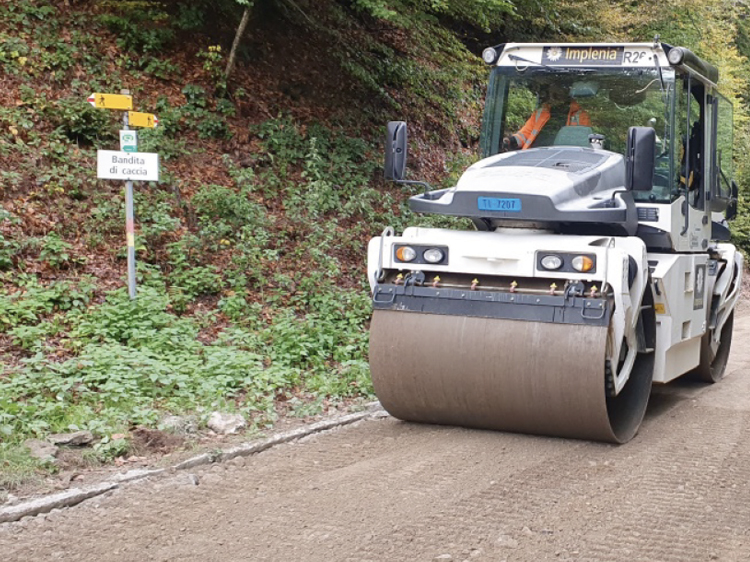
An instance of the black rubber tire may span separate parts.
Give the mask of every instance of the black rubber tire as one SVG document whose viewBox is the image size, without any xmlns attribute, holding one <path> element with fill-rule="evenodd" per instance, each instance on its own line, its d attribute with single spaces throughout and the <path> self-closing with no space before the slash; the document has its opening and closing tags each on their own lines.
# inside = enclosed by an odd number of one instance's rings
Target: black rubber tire
<svg viewBox="0 0 750 562">
<path fill-rule="evenodd" d="M 719 346 L 715 354 L 712 353 L 710 343 L 711 333 L 707 332 L 703 337 L 701 341 L 701 353 L 700 364 L 692 373 L 693 377 L 700 381 L 713 384 L 720 381 L 724 376 L 730 352 L 733 331 L 734 317 L 734 311 L 732 311 L 726 321 L 722 328 Z"/>
</svg>

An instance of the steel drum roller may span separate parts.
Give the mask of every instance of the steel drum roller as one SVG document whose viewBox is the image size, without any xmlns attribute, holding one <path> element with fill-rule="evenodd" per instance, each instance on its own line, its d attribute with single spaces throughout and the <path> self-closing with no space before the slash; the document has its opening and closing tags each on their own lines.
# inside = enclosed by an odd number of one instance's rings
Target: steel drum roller
<svg viewBox="0 0 750 562">
<path fill-rule="evenodd" d="M 599 326 L 567 325 L 500 319 L 375 310 L 370 333 L 370 364 L 375 391 L 383 406 L 390 414 L 402 420 L 614 442 L 628 441 L 637 430 L 644 413 L 651 385 L 650 376 L 640 377 L 636 368 L 625 390 L 615 399 L 606 397 L 604 371 L 607 328 Z"/>
</svg>

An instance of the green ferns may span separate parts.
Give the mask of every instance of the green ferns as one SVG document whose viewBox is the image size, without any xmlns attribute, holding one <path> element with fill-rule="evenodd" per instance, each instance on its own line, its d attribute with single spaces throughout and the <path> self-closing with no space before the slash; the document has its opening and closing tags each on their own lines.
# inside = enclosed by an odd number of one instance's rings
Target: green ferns
<svg viewBox="0 0 750 562">
<path fill-rule="evenodd" d="M 138 300 L 130 301 L 124 288 L 110 293 L 102 304 L 83 308 L 61 298 L 59 288 L 45 291 L 33 287 L 26 299 L 13 299 L 0 318 L 15 325 L 40 328 L 39 314 L 43 311 L 59 313 L 46 332 L 37 331 L 33 354 L 22 360 L 23 367 L 0 375 L 0 434 L 14 442 L 30 435 L 39 436 L 76 427 L 89 429 L 100 435 L 109 435 L 139 424 L 155 426 L 164 411 L 208 413 L 217 408 L 241 411 L 258 422 L 275 418 L 274 400 L 279 394 L 295 389 L 340 398 L 371 393 L 366 360 L 367 339 L 364 325 L 370 313 L 367 299 L 358 291 L 330 290 L 315 312 L 299 318 L 292 309 L 281 310 L 268 326 L 257 317 L 258 310 L 249 308 L 243 322 L 255 324 L 256 328 L 236 326 L 219 334 L 212 343 L 201 343 L 201 322 L 169 312 L 170 298 L 162 291 L 149 287 L 141 287 Z M 45 337 L 64 337 L 73 356 L 61 362 L 46 353 Z"/>
</svg>

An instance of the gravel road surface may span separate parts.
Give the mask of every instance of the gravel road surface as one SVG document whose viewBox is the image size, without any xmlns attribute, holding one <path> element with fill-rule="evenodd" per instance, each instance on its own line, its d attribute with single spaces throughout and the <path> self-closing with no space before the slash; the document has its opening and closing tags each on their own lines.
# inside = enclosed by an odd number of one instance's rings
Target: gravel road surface
<svg viewBox="0 0 750 562">
<path fill-rule="evenodd" d="M 403 423 L 390 418 L 366 421 L 269 450 L 253 457 L 136 483 L 70 509 L 0 526 L 0 558 L 3 562 L 49 560 L 122 561 L 496 561 L 578 560 L 583 561 L 750 561 L 750 345 L 750 314 L 745 310 L 735 324 L 734 347 L 726 379 L 714 387 L 685 382 L 655 389 L 645 423 L 636 439 L 623 446 Z"/>
</svg>

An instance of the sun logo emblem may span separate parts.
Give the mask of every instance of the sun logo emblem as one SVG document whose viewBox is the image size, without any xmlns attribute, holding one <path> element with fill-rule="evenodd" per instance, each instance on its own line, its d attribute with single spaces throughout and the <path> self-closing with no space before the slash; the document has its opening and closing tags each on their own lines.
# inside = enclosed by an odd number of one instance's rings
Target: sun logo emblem
<svg viewBox="0 0 750 562">
<path fill-rule="evenodd" d="M 550 47 L 547 52 L 547 57 L 549 61 L 555 62 L 559 60 L 562 56 L 562 49 L 559 47 Z"/>
</svg>

